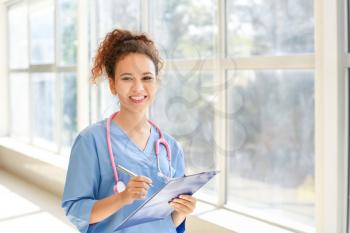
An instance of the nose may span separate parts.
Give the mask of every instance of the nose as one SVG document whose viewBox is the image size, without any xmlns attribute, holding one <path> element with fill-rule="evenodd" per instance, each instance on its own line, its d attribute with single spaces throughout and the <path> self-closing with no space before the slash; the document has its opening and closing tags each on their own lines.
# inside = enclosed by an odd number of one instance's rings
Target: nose
<svg viewBox="0 0 350 233">
<path fill-rule="evenodd" d="M 133 91 L 137 92 L 144 91 L 144 86 L 142 80 L 138 79 L 135 79 L 133 87 Z"/>
</svg>

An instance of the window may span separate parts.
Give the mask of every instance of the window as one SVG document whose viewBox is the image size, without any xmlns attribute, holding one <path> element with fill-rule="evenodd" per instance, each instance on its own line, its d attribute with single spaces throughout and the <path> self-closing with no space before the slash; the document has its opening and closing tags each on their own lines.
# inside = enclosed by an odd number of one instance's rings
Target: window
<svg viewBox="0 0 350 233">
<path fill-rule="evenodd" d="M 214 124 L 215 116 L 215 105 L 209 100 L 217 96 L 208 90 L 212 87 L 215 74 L 213 69 L 203 70 L 204 61 L 215 58 L 215 46 L 217 33 L 216 24 L 218 13 L 216 1 L 211 0 L 201 1 L 154 1 L 150 6 L 150 26 L 149 30 L 161 51 L 162 55 L 169 63 L 165 72 L 157 99 L 152 108 L 150 114 L 166 132 L 170 133 L 180 141 L 185 154 L 186 173 L 190 174 L 206 170 L 216 170 L 216 163 L 215 128 Z M 198 194 L 204 198 L 216 203 L 217 180 L 213 180 Z M 182 62 L 186 62 L 188 66 L 184 66 Z"/>
<path fill-rule="evenodd" d="M 177 70 L 172 72 L 167 72 L 162 81 L 162 84 L 150 112 L 152 119 L 156 119 L 157 123 L 162 130 L 166 132 L 170 132 L 181 144 L 185 154 L 186 174 L 192 174 L 198 172 L 216 169 L 216 146 L 214 136 L 214 129 L 215 107 L 211 101 L 211 99 L 216 97 L 209 91 L 213 80 L 213 72 L 201 72 L 197 74 L 185 75 L 180 75 L 188 71 Z M 215 202 L 216 193 L 215 180 L 213 180 L 200 191 L 200 195 L 207 200 L 209 199 Z"/>
<path fill-rule="evenodd" d="M 109 0 L 105 1 L 99 0 L 91 1 L 90 8 L 90 23 L 91 28 L 95 29 L 91 34 L 90 55 L 94 56 L 98 45 L 104 38 L 108 32 L 116 28 L 127 29 L 133 31 L 141 31 L 141 1 L 139 0 L 130 2 L 117 0 Z M 108 116 L 117 109 L 119 105 L 115 98 L 110 94 L 107 77 L 103 77 L 105 78 L 99 86 L 95 90 L 92 86 L 91 94 L 97 102 L 92 102 L 91 107 L 92 121 L 103 118 Z"/>
<path fill-rule="evenodd" d="M 16 42 L 18 43 L 10 43 L 10 48 L 9 52 L 10 60 L 9 64 L 11 69 L 28 68 L 28 26 L 27 9 L 25 3 L 20 3 L 10 7 L 8 13 L 9 28 L 12 28 L 9 31 L 9 41 Z M 19 53 L 22 56 L 18 56 Z"/>
<path fill-rule="evenodd" d="M 250 0 L 246 1 L 232 0 L 228 0 L 226 9 L 227 19 L 227 51 L 230 56 L 235 56 L 274 55 L 312 53 L 314 50 L 314 44 L 313 40 L 314 36 L 313 25 L 314 25 L 313 14 L 313 1 L 305 1 L 301 0 L 289 1 L 285 0 L 259 1 Z"/>
<path fill-rule="evenodd" d="M 55 51 L 54 44 L 54 5 L 53 1 L 37 1 L 39 2 L 34 2 L 29 5 L 29 16 L 30 26 L 29 24 L 30 32 L 30 65 L 49 64 L 53 64 L 55 61 L 54 55 Z"/>
<path fill-rule="evenodd" d="M 195 58 L 200 59 L 211 57 L 215 55 L 214 47 L 215 43 L 215 23 L 217 15 L 217 8 L 216 1 L 210 0 L 199 1 L 183 0 L 180 1 L 172 0 L 167 1 L 157 0 L 155 1 L 151 1 L 150 10 L 150 16 L 151 26 L 150 31 L 161 51 L 164 58 L 173 59 Z"/>
<path fill-rule="evenodd" d="M 295 70 L 281 69 L 281 63 L 273 58 L 280 59 L 276 56 L 289 56 L 285 59 L 290 63 L 308 53 L 314 53 L 314 44 L 313 1 L 246 1 L 228 0 L 226 4 L 226 52 L 230 62 L 235 64 L 235 69 L 226 69 L 227 89 L 227 106 L 226 111 L 227 133 L 227 182 L 226 203 L 227 207 L 279 224 L 288 226 L 292 228 L 299 224 L 309 227 L 314 225 L 314 209 L 315 205 L 314 184 L 314 77 L 312 70 L 303 70 L 302 63 L 296 64 Z M 255 63 L 244 68 L 239 66 L 240 56 Z M 259 67 L 259 57 L 261 62 L 267 62 L 270 64 Z"/>
<path fill-rule="evenodd" d="M 31 86 L 32 94 L 31 98 L 32 114 L 32 129 L 33 143 L 38 145 L 42 145 L 51 149 L 51 150 L 55 150 L 55 145 L 49 145 L 55 142 L 54 127 L 55 119 L 54 111 L 55 109 L 50 106 L 55 106 L 56 99 L 54 94 L 55 84 L 55 77 L 53 73 L 31 73 Z M 52 146 L 52 148 L 49 147 Z"/>
<path fill-rule="evenodd" d="M 164 130 L 178 139 L 184 148 L 187 174 L 208 170 L 220 169 L 221 173 L 198 194 L 198 198 L 217 206 L 288 228 L 303 231 L 299 226 L 314 227 L 315 191 L 315 144 L 315 110 L 314 19 L 314 0 L 272 0 L 268 1 L 254 0 L 207 0 L 201 1 L 187 0 L 151 1 L 87 0 L 89 15 L 87 34 L 89 38 L 88 44 L 90 62 L 99 43 L 109 31 L 117 27 L 135 31 L 145 31 L 154 38 L 167 64 L 157 98 L 148 115 Z M 78 77 L 77 43 L 77 1 L 65 0 L 40 0 L 36 1 L 15 1 L 8 6 L 9 43 L 10 131 L 11 136 L 38 146 L 60 153 L 66 153 L 76 135 L 78 122 L 77 115 L 79 80 L 86 77 Z M 107 116 L 118 108 L 118 103 L 110 93 L 107 80 L 96 88 L 90 87 L 89 111 L 91 123 Z"/>
<path fill-rule="evenodd" d="M 314 76 L 312 71 L 267 70 L 265 71 L 248 71 L 228 72 L 228 77 L 232 77 L 228 90 L 228 132 L 228 171 L 227 204 L 233 208 L 238 205 L 251 209 L 267 217 L 276 219 L 282 216 L 300 223 L 312 226 L 314 219 L 314 102 Z"/>
<path fill-rule="evenodd" d="M 10 105 L 11 123 L 10 128 L 12 136 L 15 136 L 23 141 L 28 141 L 30 121 L 29 112 L 29 78 L 28 73 L 24 72 L 16 72 L 18 73 L 12 72 L 14 73 L 10 73 L 9 80 L 10 78 Z M 16 107 L 20 102 L 20 108 Z"/>
<path fill-rule="evenodd" d="M 314 21 L 312 0 L 283 1 L 247 1 L 233 0 L 219 1 L 207 0 L 198 2 L 190 0 L 137 2 L 128 5 L 120 4 L 118 9 L 114 10 L 109 1 L 104 5 L 92 0 L 96 7 L 91 10 L 92 23 L 103 12 L 107 15 L 102 22 L 113 22 L 102 25 L 99 20 L 94 23 L 97 32 L 90 40 L 98 42 L 106 32 L 115 27 L 146 31 L 154 38 L 167 65 L 163 75 L 158 95 L 150 111 L 150 117 L 156 121 L 164 131 L 169 132 L 181 142 L 185 153 L 186 167 L 186 174 L 213 169 L 221 169 L 220 175 L 198 194 L 199 198 L 223 208 L 234 210 L 276 224 L 303 231 L 299 226 L 314 227 L 315 192 L 314 187 L 314 136 L 315 132 L 314 113 L 314 64 L 311 58 L 314 53 Z M 109 94 L 108 85 L 106 82 L 100 90 L 100 99 L 95 105 L 100 106 L 99 113 L 105 116 L 116 109 L 117 103 Z"/>
<path fill-rule="evenodd" d="M 10 130 L 10 135 L 24 141 L 50 150 L 54 152 L 66 153 L 71 144 L 76 133 L 76 65 L 77 61 L 76 57 L 76 2 L 65 0 L 46 0 L 44 1 L 20 1 L 8 6 L 9 46 L 9 74 L 11 119 Z"/>
</svg>

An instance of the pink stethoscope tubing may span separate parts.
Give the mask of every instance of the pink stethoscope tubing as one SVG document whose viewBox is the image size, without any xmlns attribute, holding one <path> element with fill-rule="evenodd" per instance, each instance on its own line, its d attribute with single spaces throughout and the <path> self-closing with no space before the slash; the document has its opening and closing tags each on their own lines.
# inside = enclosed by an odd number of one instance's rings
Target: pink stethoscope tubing
<svg viewBox="0 0 350 233">
<path fill-rule="evenodd" d="M 106 124 L 106 135 L 108 151 L 112 168 L 114 176 L 115 184 L 113 188 L 113 192 L 115 193 L 119 193 L 119 186 L 118 188 L 119 179 L 117 171 L 117 168 L 114 160 L 114 156 L 112 148 L 111 140 L 110 127 L 112 119 L 120 112 L 115 112 L 107 119 Z M 155 153 L 157 160 L 158 175 L 161 176 L 166 177 L 166 176 L 162 174 L 160 167 L 159 160 L 159 149 L 161 143 L 164 147 L 165 147 L 166 151 L 169 168 L 169 173 L 170 177 L 172 177 L 171 166 L 171 153 L 169 144 L 165 140 L 162 132 L 158 126 L 150 120 L 148 120 L 149 123 L 156 128 L 158 133 L 159 133 L 159 138 L 155 143 Z"/>
</svg>

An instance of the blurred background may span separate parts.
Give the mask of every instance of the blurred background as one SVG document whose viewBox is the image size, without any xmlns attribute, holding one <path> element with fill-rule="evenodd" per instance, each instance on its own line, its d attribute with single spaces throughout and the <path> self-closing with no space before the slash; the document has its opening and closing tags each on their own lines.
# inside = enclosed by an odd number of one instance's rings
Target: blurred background
<svg viewBox="0 0 350 233">
<path fill-rule="evenodd" d="M 113 0 L 0 0 L 0 68 L 1 72 L 0 165 L 0 232 L 76 232 L 59 207 L 71 145 L 80 130 L 118 110 L 118 103 L 109 92 L 107 80 L 93 86 L 90 80 L 90 69 L 98 45 L 108 32 L 118 27 L 136 32 L 145 32 L 154 39 L 166 64 L 159 93 L 148 115 L 165 131 L 173 135 L 184 148 L 187 174 L 216 169 L 221 170 L 220 175 L 197 193 L 198 207 L 187 223 L 187 232 L 347 232 L 347 185 L 348 71 L 350 56 L 347 51 L 347 1 L 313 0 L 141 0 L 128 1 Z"/>
</svg>

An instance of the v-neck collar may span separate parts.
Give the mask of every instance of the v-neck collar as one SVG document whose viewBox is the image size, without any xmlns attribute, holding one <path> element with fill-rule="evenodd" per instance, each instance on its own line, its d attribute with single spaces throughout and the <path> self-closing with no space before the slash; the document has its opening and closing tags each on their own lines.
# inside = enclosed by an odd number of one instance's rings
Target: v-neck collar
<svg viewBox="0 0 350 233">
<path fill-rule="evenodd" d="M 123 137 L 124 137 L 129 141 L 132 146 L 133 147 L 140 152 L 145 153 L 143 154 L 149 155 L 152 151 L 152 145 L 154 128 L 151 124 L 151 131 L 149 136 L 147 140 L 146 146 L 145 146 L 144 150 L 143 150 L 136 145 L 131 139 L 129 136 L 116 122 L 112 121 L 111 120 L 111 125 L 112 125 L 119 131 Z"/>
</svg>

